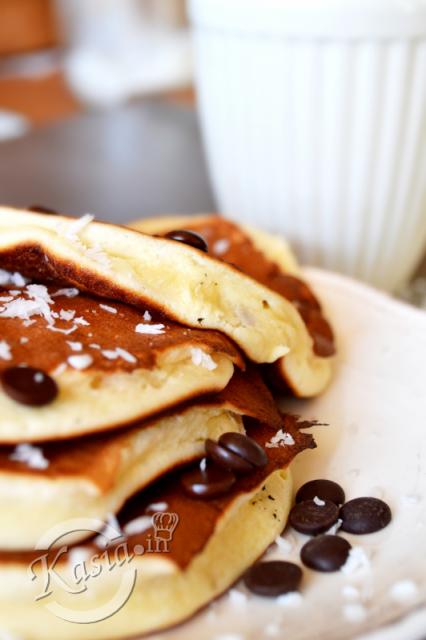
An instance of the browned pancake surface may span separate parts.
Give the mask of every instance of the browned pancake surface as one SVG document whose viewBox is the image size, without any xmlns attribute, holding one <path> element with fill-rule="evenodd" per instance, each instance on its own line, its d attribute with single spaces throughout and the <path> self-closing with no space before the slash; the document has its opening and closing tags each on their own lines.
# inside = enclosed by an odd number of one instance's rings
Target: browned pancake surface
<svg viewBox="0 0 426 640">
<path fill-rule="evenodd" d="M 212 500 L 201 500 L 187 496 L 183 491 L 180 484 L 180 470 L 170 474 L 153 485 L 148 489 L 138 494 L 127 503 L 118 516 L 121 526 L 142 515 L 147 515 L 152 512 L 149 508 L 151 504 L 161 502 L 167 504 L 167 511 L 175 513 L 179 516 L 179 522 L 170 545 L 168 557 L 183 570 L 196 555 L 203 550 L 214 532 L 216 524 L 224 512 L 239 495 L 252 491 L 262 483 L 275 470 L 286 468 L 297 455 L 304 450 L 316 446 L 312 436 L 301 432 L 300 426 L 307 427 L 306 422 L 299 424 L 294 416 L 283 416 L 281 428 L 293 437 L 295 444 L 266 449 L 269 461 L 266 467 L 248 475 L 240 477 L 232 490 L 222 497 Z M 15 552 L 0 552 L 0 562 L 28 564 L 40 556 L 41 551 Z M 276 434 L 276 429 L 263 424 L 248 427 L 248 434 L 263 446 Z M 152 528 L 142 533 L 128 538 L 128 547 L 130 552 L 138 545 L 144 545 L 146 549 L 152 534 Z M 100 552 L 90 541 L 82 546 L 96 553 Z M 53 551 L 51 560 L 57 554 Z M 62 556 L 61 560 L 65 561 L 67 556 Z M 109 548 L 114 553 L 114 545 Z"/>
</svg>

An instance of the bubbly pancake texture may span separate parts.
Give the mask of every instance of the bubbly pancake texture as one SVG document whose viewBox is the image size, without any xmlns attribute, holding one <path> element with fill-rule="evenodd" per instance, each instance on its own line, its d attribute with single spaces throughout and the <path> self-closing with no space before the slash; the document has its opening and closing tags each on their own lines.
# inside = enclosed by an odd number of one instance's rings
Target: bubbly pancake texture
<svg viewBox="0 0 426 640">
<path fill-rule="evenodd" d="M 315 395 L 321 392 L 329 381 L 331 374 L 330 357 L 336 353 L 333 332 L 322 310 L 320 303 L 303 279 L 300 268 L 287 243 L 282 239 L 257 229 L 236 224 L 219 216 L 206 215 L 204 216 L 174 216 L 146 219 L 131 224 L 132 227 L 147 233 L 158 234 L 165 234 L 175 229 L 185 229 L 199 233 L 207 243 L 210 254 L 235 266 L 254 279 L 282 296 L 294 305 L 301 317 L 309 334 L 312 353 L 309 361 L 297 356 L 298 348 L 288 355 L 278 360 L 270 369 L 270 378 L 281 389 L 288 386 L 295 394 L 303 397 Z"/>
<path fill-rule="evenodd" d="M 142 308 L 149 306 L 162 312 L 168 317 L 185 325 L 219 330 L 236 342 L 250 359 L 258 363 L 273 362 L 288 353 L 298 367 L 309 370 L 317 365 L 312 359 L 311 340 L 299 313 L 288 300 L 229 265 L 187 245 L 167 239 L 154 237 L 118 226 L 93 222 L 91 216 L 84 216 L 78 220 L 2 207 L 0 211 L 0 268 L 20 271 L 25 275 L 41 280 L 50 279 L 63 282 L 98 295 L 130 303 Z"/>
<path fill-rule="evenodd" d="M 0 447 L 0 511 L 3 515 L 0 533 L 0 549 L 29 549 L 34 547 L 46 530 L 67 522 L 73 517 L 106 519 L 109 513 L 116 513 L 128 498 L 170 470 L 204 454 L 204 443 L 207 438 L 217 440 L 222 433 L 233 432 L 244 433 L 243 415 L 279 428 L 281 419 L 270 393 L 254 370 L 249 370 L 247 374 L 237 373 L 226 388 L 216 395 L 195 401 L 187 406 L 132 428 L 73 440 L 45 443 L 41 446 Z M 73 542 L 87 537 L 87 532 L 78 530 L 67 538 Z"/>
<path fill-rule="evenodd" d="M 43 407 L 28 407 L 10 398 L 0 385 L 0 442 L 13 443 L 67 438 L 123 426 L 146 418 L 194 397 L 222 390 L 231 378 L 235 366 L 244 367 L 240 353 L 229 339 L 218 332 L 187 328 L 167 320 L 148 310 L 143 313 L 129 305 L 99 299 L 74 289 L 50 285 L 25 284 L 19 276 L 1 272 L 3 284 L 0 288 L 0 374 L 9 368 L 24 364 L 49 374 L 58 386 L 59 394 L 53 401 Z"/>
<path fill-rule="evenodd" d="M 41 551 L 28 553 L 0 552 L 0 619 L 7 630 L 32 640 L 51 638 L 76 639 L 110 639 L 134 636 L 167 628 L 185 620 L 232 585 L 253 562 L 259 557 L 281 532 L 287 519 L 291 501 L 291 481 L 288 466 L 297 453 L 314 446 L 312 438 L 300 432 L 294 418 L 286 416 L 281 427 L 292 437 L 294 444 L 267 448 L 277 431 L 264 425 L 249 430 L 249 435 L 266 448 L 270 460 L 265 468 L 240 478 L 229 493 L 222 497 L 207 501 L 189 497 L 182 491 L 178 472 L 166 477 L 130 501 L 119 515 L 118 522 L 123 531 L 127 549 L 133 556 L 131 562 L 117 571 L 106 571 L 88 583 L 88 593 L 82 598 L 55 586 L 47 598 L 36 601 L 41 588 L 43 563 L 39 561 Z M 129 570 L 136 571 L 135 583 L 131 595 L 119 611 L 104 620 L 90 624 L 74 624 L 56 616 L 74 617 L 75 622 L 86 614 L 88 607 L 91 612 L 113 601 Z M 100 552 L 95 543 L 87 543 L 61 555 L 55 565 L 55 572 L 66 579 L 73 575 L 73 564 L 79 557 L 94 558 Z M 165 516 L 154 514 L 151 524 L 139 533 L 124 534 L 139 519 L 153 513 L 160 506 Z M 110 545 L 101 563 L 106 567 L 123 540 L 116 529 L 117 540 Z M 153 534 L 166 536 L 171 524 L 175 526 L 164 553 L 164 544 L 152 548 Z M 27 572 L 30 565 L 35 579 L 31 580 Z M 52 561 L 54 552 L 49 552 L 48 559 Z"/>
</svg>

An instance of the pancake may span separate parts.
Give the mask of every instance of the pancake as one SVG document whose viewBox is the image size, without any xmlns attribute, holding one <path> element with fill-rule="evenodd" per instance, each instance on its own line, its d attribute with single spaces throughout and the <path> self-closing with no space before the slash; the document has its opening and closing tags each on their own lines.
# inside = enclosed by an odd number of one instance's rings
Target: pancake
<svg viewBox="0 0 426 640">
<path fill-rule="evenodd" d="M 0 532 L 0 549 L 33 549 L 44 532 L 54 526 L 59 526 L 74 517 L 105 519 L 109 513 L 116 513 L 130 496 L 173 468 L 203 455 L 205 439 L 210 438 L 216 440 L 225 432 L 244 432 L 242 415 L 279 427 L 281 419 L 271 395 L 254 369 L 244 374 L 236 374 L 224 391 L 214 396 L 201 399 L 180 409 L 127 430 L 67 441 L 44 443 L 42 447 L 0 447 L 0 511 L 2 515 L 2 526 Z M 87 537 L 87 532 L 77 530 L 69 539 L 74 542 Z"/>
<path fill-rule="evenodd" d="M 320 367 L 312 352 L 312 341 L 304 323 L 293 304 L 270 289 L 248 277 L 232 266 L 188 245 L 168 239 L 158 238 L 117 226 L 92 222 L 92 216 L 84 216 L 78 220 L 2 207 L 0 211 L 0 268 L 19 271 L 26 275 L 40 280 L 51 279 L 75 286 L 90 293 L 133 304 L 143 309 L 149 306 L 164 313 L 168 318 L 189 326 L 219 330 L 233 340 L 256 363 L 270 363 L 287 354 L 289 363 L 303 376 L 312 371 L 312 376 L 321 375 Z"/>
<path fill-rule="evenodd" d="M 54 379 L 60 391 L 53 401 L 41 407 L 26 406 L 9 397 L 0 386 L 0 443 L 30 442 L 68 438 L 124 426 L 139 421 L 194 397 L 222 390 L 230 380 L 235 366 L 244 367 L 242 356 L 230 340 L 218 332 L 183 327 L 146 310 L 144 314 L 129 305 L 109 302 L 74 290 L 62 289 L 57 286 L 26 285 L 16 276 L 10 276 L 14 282 L 0 288 L 0 375 L 8 368 L 24 364 L 43 371 Z M 9 277 L 4 271 L 2 281 L 6 283 Z"/>
<path fill-rule="evenodd" d="M 280 390 L 285 390 L 289 387 L 294 394 L 301 397 L 315 396 L 325 389 L 330 379 L 332 371 L 330 359 L 335 353 L 335 347 L 333 331 L 322 310 L 320 303 L 310 288 L 304 281 L 298 264 L 287 243 L 281 238 L 253 228 L 239 225 L 215 215 L 203 216 L 170 216 L 142 220 L 130 225 L 143 232 L 162 235 L 175 229 L 187 229 L 199 233 L 208 244 L 210 254 L 234 265 L 248 275 L 285 298 L 295 306 L 308 331 L 311 352 L 309 358 L 297 358 L 297 346 L 293 358 L 290 354 L 278 360 L 269 370 L 269 377 Z"/>
<path fill-rule="evenodd" d="M 119 516 L 119 522 L 124 531 L 139 518 L 151 513 L 155 503 L 162 503 L 166 513 L 153 516 L 155 526 L 116 540 L 99 559 L 100 550 L 91 542 L 68 551 L 66 544 L 59 555 L 56 551 L 0 552 L 0 618 L 3 629 L 29 640 L 61 639 L 66 640 L 110 639 L 134 636 L 167 628 L 185 620 L 232 585 L 253 562 L 263 553 L 285 526 L 291 502 L 291 477 L 287 467 L 296 454 L 314 445 L 311 437 L 299 431 L 295 420 L 287 415 L 281 427 L 293 437 L 294 445 L 266 449 L 270 461 L 265 468 L 240 478 L 229 493 L 222 497 L 207 501 L 186 496 L 181 489 L 178 474 L 171 474 L 128 503 Z M 263 425 L 248 431 L 263 447 L 277 432 Z M 129 561 L 109 569 L 117 561 L 120 544 L 123 552 L 127 551 Z M 55 578 L 46 584 L 46 566 L 54 569 Z M 84 589 L 78 581 L 83 575 L 88 576 L 93 566 L 95 562 L 96 572 L 86 578 Z M 50 595 L 37 600 L 42 592 Z M 59 577 L 66 581 L 58 586 Z"/>
</svg>

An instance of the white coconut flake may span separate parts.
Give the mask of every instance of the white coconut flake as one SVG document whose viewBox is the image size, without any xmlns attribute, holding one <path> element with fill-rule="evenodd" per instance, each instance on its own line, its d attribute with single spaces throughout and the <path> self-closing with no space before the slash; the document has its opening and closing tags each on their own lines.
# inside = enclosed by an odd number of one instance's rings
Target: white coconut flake
<svg viewBox="0 0 426 640">
<path fill-rule="evenodd" d="M 169 505 L 165 502 L 156 502 L 158 503 L 153 503 L 146 507 L 146 511 L 162 512 L 166 511 Z"/>
<path fill-rule="evenodd" d="M 102 350 L 101 353 L 104 357 L 110 360 L 115 360 L 119 357 L 117 352 L 115 351 L 117 350 Z"/>
<path fill-rule="evenodd" d="M 117 312 L 118 312 L 116 308 L 105 304 L 101 304 L 98 306 L 104 310 L 112 314 L 117 314 Z"/>
<path fill-rule="evenodd" d="M 135 330 L 136 333 L 156 335 L 164 334 L 165 324 L 150 324 L 140 323 L 136 325 Z"/>
<path fill-rule="evenodd" d="M 62 363 L 58 365 L 53 372 L 54 377 L 55 376 L 59 376 L 60 375 L 66 370 L 67 366 L 65 363 Z"/>
<path fill-rule="evenodd" d="M 93 349 L 99 350 L 101 349 L 100 345 L 95 343 L 91 343 L 90 345 L 89 343 L 89 347 Z"/>
<path fill-rule="evenodd" d="M 137 535 L 142 533 L 148 529 L 152 527 L 152 516 L 141 516 L 134 519 L 127 523 L 124 527 L 124 533 L 129 536 L 133 535 Z"/>
<path fill-rule="evenodd" d="M 74 311 L 76 310 L 65 310 L 61 309 L 59 313 L 59 318 L 66 321 L 71 321 L 74 317 L 76 312 Z"/>
<path fill-rule="evenodd" d="M 66 223 L 65 225 L 62 221 L 58 227 L 58 231 L 66 238 L 73 240 L 77 239 L 80 232 L 91 223 L 94 219 L 94 215 L 87 213 L 71 223 Z"/>
<path fill-rule="evenodd" d="M 207 465 L 207 458 L 203 458 L 200 462 L 199 467 L 202 472 L 206 471 Z"/>
<path fill-rule="evenodd" d="M 23 335 L 20 339 L 20 343 L 23 344 L 25 344 L 29 342 L 29 338 L 24 336 Z"/>
<path fill-rule="evenodd" d="M 17 287 L 24 287 L 30 280 L 26 278 L 17 272 L 12 273 L 2 269 L 0 269 L 0 286 L 4 286 L 13 285 Z"/>
<path fill-rule="evenodd" d="M 277 598 L 276 603 L 280 606 L 293 608 L 291 607 L 297 607 L 301 605 L 303 601 L 302 595 L 299 592 L 295 591 L 294 592 L 290 592 L 282 595 Z"/>
<path fill-rule="evenodd" d="M 132 364 L 137 362 L 137 358 L 132 354 L 125 350 L 119 347 L 117 347 L 115 351 L 116 351 L 117 355 L 126 361 Z"/>
<path fill-rule="evenodd" d="M 152 319 L 152 317 L 149 311 L 147 310 L 144 311 L 143 317 L 145 322 L 150 322 Z"/>
<path fill-rule="evenodd" d="M 116 541 L 121 538 L 124 538 L 124 536 L 119 523 L 115 515 L 111 513 L 107 515 L 105 524 L 100 533 L 94 540 L 95 544 L 100 548 L 106 548 L 109 542 Z"/>
<path fill-rule="evenodd" d="M 350 622 L 354 623 L 361 622 L 366 619 L 366 612 L 365 608 L 362 604 L 358 603 L 353 603 L 351 604 L 345 604 L 343 607 L 343 614 L 346 619 Z"/>
<path fill-rule="evenodd" d="M 415 599 L 418 593 L 418 588 L 414 581 L 409 579 L 405 579 L 397 582 L 390 588 L 389 593 L 390 597 L 395 601 L 402 604 L 408 603 Z"/>
<path fill-rule="evenodd" d="M 342 519 L 338 519 L 335 524 L 332 525 L 326 532 L 326 534 L 331 535 L 336 535 L 336 534 L 339 530 L 340 529 L 343 522 L 343 520 Z"/>
<path fill-rule="evenodd" d="M 74 323 L 78 325 L 85 326 L 89 326 L 90 324 L 89 322 L 82 317 L 78 317 L 74 319 Z"/>
<path fill-rule="evenodd" d="M 371 567 L 369 559 L 366 554 L 364 549 L 358 546 L 351 547 L 348 557 L 345 564 L 339 569 L 346 575 L 352 575 L 356 573 L 362 572 L 369 571 Z"/>
<path fill-rule="evenodd" d="M 0 299 L 1 302 L 11 302 L 9 301 L 13 300 L 13 296 L 1 296 Z"/>
<path fill-rule="evenodd" d="M 279 550 L 284 553 L 289 554 L 293 547 L 293 544 L 287 539 L 281 536 L 279 536 L 275 539 L 275 543 Z"/>
<path fill-rule="evenodd" d="M 230 242 L 228 239 L 224 238 L 216 241 L 213 245 L 213 252 L 217 255 L 222 255 L 228 251 L 230 247 Z"/>
<path fill-rule="evenodd" d="M 64 296 L 70 298 L 71 298 L 75 297 L 79 295 L 79 290 L 76 288 L 64 288 L 60 289 L 54 293 L 53 293 L 51 297 Z"/>
<path fill-rule="evenodd" d="M 344 598 L 350 601 L 354 601 L 359 600 L 360 596 L 360 594 L 359 589 L 352 585 L 345 585 L 342 589 L 342 593 Z"/>
<path fill-rule="evenodd" d="M 266 448 L 276 448 L 282 446 L 291 446 L 295 444 L 295 441 L 291 434 L 280 429 L 276 433 L 265 445 Z"/>
<path fill-rule="evenodd" d="M 192 362 L 196 366 L 200 366 L 207 369 L 207 370 L 211 371 L 216 369 L 218 365 L 217 364 L 210 355 L 199 348 L 195 347 L 190 349 Z"/>
<path fill-rule="evenodd" d="M 325 505 L 325 501 L 321 499 L 317 496 L 316 495 L 313 499 L 313 502 L 318 506 L 323 506 Z"/>
<path fill-rule="evenodd" d="M 77 325 L 75 325 L 67 329 L 64 329 L 56 327 L 52 325 L 48 325 L 46 328 L 51 331 L 54 332 L 61 333 L 65 335 L 69 335 L 78 329 Z M 25 323 L 28 327 L 28 322 L 35 322 L 33 321 L 28 321 Z"/>
<path fill-rule="evenodd" d="M 68 357 L 67 361 L 71 367 L 78 370 L 82 370 L 88 368 L 93 362 L 93 357 L 88 354 L 83 354 L 81 355 L 75 355 Z"/>
<path fill-rule="evenodd" d="M 83 348 L 83 346 L 81 342 L 66 341 L 72 351 L 81 352 Z"/>
<path fill-rule="evenodd" d="M 6 360 L 8 361 L 12 359 L 11 350 L 10 346 L 6 341 L 2 340 L 1 342 L 0 340 L 0 359 Z"/>
<path fill-rule="evenodd" d="M 29 467 L 35 469 L 46 469 L 49 465 L 49 461 L 44 457 L 42 449 L 26 443 L 23 443 L 16 446 L 14 450 L 9 457 L 10 460 L 25 463 Z"/>
<path fill-rule="evenodd" d="M 247 594 L 237 589 L 233 588 L 231 588 L 228 593 L 228 595 L 230 602 L 233 606 L 239 606 L 246 605 L 248 600 L 248 598 Z"/>
</svg>

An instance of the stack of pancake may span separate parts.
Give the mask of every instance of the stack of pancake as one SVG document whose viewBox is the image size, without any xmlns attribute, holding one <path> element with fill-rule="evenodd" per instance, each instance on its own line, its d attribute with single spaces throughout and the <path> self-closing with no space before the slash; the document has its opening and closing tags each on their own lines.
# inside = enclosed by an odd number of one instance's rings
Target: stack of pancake
<svg viewBox="0 0 426 640">
<path fill-rule="evenodd" d="M 300 452 L 315 445 L 311 436 L 301 432 L 296 418 L 279 413 L 270 390 L 274 387 L 306 398 L 321 392 L 330 380 L 333 334 L 312 291 L 302 282 L 296 262 L 284 242 L 213 216 L 185 219 L 159 218 L 135 224 L 136 230 L 94 222 L 91 215 L 77 219 L 0 207 L 0 512 L 0 628 L 23 638 L 119 638 L 155 631 L 183 621 L 234 583 L 284 529 L 291 501 L 290 461 Z"/>
</svg>

